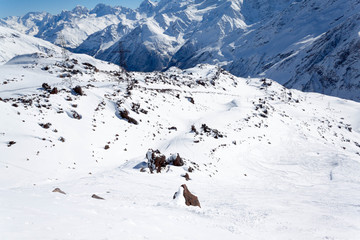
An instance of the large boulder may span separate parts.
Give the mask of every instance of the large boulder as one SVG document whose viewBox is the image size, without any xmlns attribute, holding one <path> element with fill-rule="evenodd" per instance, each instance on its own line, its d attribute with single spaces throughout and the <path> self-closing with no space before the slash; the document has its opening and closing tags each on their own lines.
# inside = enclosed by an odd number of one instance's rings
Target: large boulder
<svg viewBox="0 0 360 240">
<path fill-rule="evenodd" d="M 146 155 L 146 157 L 148 161 L 148 166 L 150 170 L 151 174 L 152 173 L 155 171 L 158 173 L 160 173 L 163 167 L 164 169 L 168 164 L 168 163 L 165 156 L 161 154 L 159 150 L 155 150 L 149 149 Z"/>
<path fill-rule="evenodd" d="M 194 206 L 202 208 L 201 207 L 201 206 L 197 196 L 193 195 L 189 190 L 186 185 L 187 184 L 183 184 L 179 190 L 179 191 L 175 193 L 173 199 L 180 199 L 180 201 L 183 197 L 185 201 L 185 204 L 188 206 Z"/>
<path fill-rule="evenodd" d="M 184 161 L 183 160 L 179 155 L 180 154 L 173 154 L 168 160 L 169 164 L 176 166 L 182 166 L 184 165 Z"/>
</svg>

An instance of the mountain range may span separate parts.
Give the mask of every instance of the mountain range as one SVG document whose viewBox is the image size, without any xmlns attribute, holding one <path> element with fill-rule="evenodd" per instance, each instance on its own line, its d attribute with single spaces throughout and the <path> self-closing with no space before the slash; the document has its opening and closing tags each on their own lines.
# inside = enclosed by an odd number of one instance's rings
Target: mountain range
<svg viewBox="0 0 360 240">
<path fill-rule="evenodd" d="M 237 76 L 246 77 L 268 77 L 287 87 L 307 91 L 312 91 L 359 101 L 360 97 L 358 93 L 360 89 L 359 47 L 360 43 L 359 36 L 360 0 L 338 0 L 225 0 L 221 1 L 207 0 L 163 0 L 156 2 L 146 0 L 135 10 L 122 7 L 115 7 L 99 4 L 92 10 L 79 6 L 70 11 L 63 11 L 57 15 L 46 13 L 30 13 L 21 17 L 8 17 L 0 20 L 0 25 L 17 30 L 28 35 L 35 36 L 59 45 L 63 39 L 67 48 L 76 53 L 85 53 L 99 59 L 120 64 L 120 50 L 125 60 L 126 68 L 133 71 L 162 71 L 174 66 L 184 69 L 203 63 L 218 65 Z"/>
<path fill-rule="evenodd" d="M 360 102 L 318 93 L 309 93 L 285 87 L 290 86 L 309 91 L 318 91 L 351 99 L 358 100 L 358 18 L 356 2 L 316 1 L 324 5 L 312 5 L 312 12 L 308 12 L 311 1 L 175 1 L 145 2 L 137 10 L 99 5 L 93 10 L 78 7 L 55 16 L 45 13 L 32 13 L 22 17 L 9 17 L 1 21 L 0 34 L 0 239 L 12 240 L 55 239 L 224 239 L 234 240 L 243 239 L 337 239 L 356 240 L 360 234 Z M 103 58 L 117 63 L 121 51 L 129 69 L 137 67 L 150 72 L 123 71 L 117 64 L 95 58 Z M 344 15 L 327 26 L 326 21 L 340 13 Z M 302 24 L 303 28 L 290 28 L 291 24 Z"/>
</svg>

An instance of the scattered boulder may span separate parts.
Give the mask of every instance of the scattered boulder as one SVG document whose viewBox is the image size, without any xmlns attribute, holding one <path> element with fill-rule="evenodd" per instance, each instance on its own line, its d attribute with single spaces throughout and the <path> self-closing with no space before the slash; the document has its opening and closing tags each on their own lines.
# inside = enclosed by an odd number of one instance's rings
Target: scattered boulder
<svg viewBox="0 0 360 240">
<path fill-rule="evenodd" d="M 9 141 L 7 146 L 10 147 L 15 144 L 17 143 L 14 141 Z"/>
<path fill-rule="evenodd" d="M 175 166 L 182 166 L 184 165 L 184 161 L 183 160 L 179 155 L 180 154 L 175 154 L 171 156 L 168 160 L 169 163 Z"/>
<path fill-rule="evenodd" d="M 179 154 L 174 154 L 172 155 L 168 158 L 165 157 L 165 155 L 161 154 L 159 150 L 155 150 L 149 149 L 146 155 L 146 157 L 148 161 L 148 166 L 150 170 L 151 174 L 152 173 L 156 170 L 157 173 L 161 173 L 161 170 L 165 168 L 165 167 L 169 165 L 178 166 L 176 167 L 184 166 L 185 164 L 184 160 L 181 158 Z"/>
<path fill-rule="evenodd" d="M 161 154 L 159 150 L 155 150 L 149 149 L 146 155 L 146 157 L 148 160 L 148 166 L 150 170 L 151 174 L 152 173 L 156 170 L 157 173 L 161 173 L 161 169 L 166 167 L 168 164 L 165 156 Z"/>
<path fill-rule="evenodd" d="M 50 94 L 58 94 L 58 90 L 55 86 L 50 92 Z"/>
<path fill-rule="evenodd" d="M 73 89 L 76 94 L 83 96 L 84 94 L 84 93 L 81 87 L 79 86 L 77 86 Z"/>
<path fill-rule="evenodd" d="M 196 206 L 201 208 L 201 206 L 197 196 L 193 195 L 189 190 L 186 185 L 187 184 L 184 184 L 180 186 L 184 189 L 181 191 L 181 190 L 180 190 L 174 194 L 173 199 L 180 197 L 181 192 L 183 193 L 183 196 L 185 200 L 185 204 L 188 206 Z"/>
<path fill-rule="evenodd" d="M 194 170 L 192 167 L 189 167 L 188 170 L 188 172 L 192 173 Z"/>
<path fill-rule="evenodd" d="M 46 83 L 43 83 L 42 86 L 43 89 L 47 91 L 51 91 L 51 87 Z"/>
<path fill-rule="evenodd" d="M 196 134 L 197 136 L 199 133 L 194 125 L 192 125 L 191 128 L 191 132 Z"/>
<path fill-rule="evenodd" d="M 137 119 L 136 121 L 134 118 L 133 118 L 129 116 L 129 112 L 125 109 L 124 110 L 120 110 L 119 113 L 120 113 L 120 117 L 127 120 L 129 123 L 133 124 L 138 125 Z"/>
<path fill-rule="evenodd" d="M 107 150 L 111 147 L 109 145 L 105 145 L 104 149 Z"/>
<path fill-rule="evenodd" d="M 81 120 L 82 118 L 82 116 L 80 114 L 73 110 L 72 113 L 73 118 L 78 119 L 76 120 Z"/>
<path fill-rule="evenodd" d="M 189 174 L 187 173 L 184 175 L 183 176 L 185 179 L 187 181 L 191 180 Z"/>
<path fill-rule="evenodd" d="M 65 138 L 64 137 L 60 137 L 59 140 L 59 141 L 64 142 L 65 142 Z"/>
<path fill-rule="evenodd" d="M 187 184 L 184 184 L 180 186 L 184 188 L 183 195 L 185 199 L 185 204 L 188 206 L 197 206 L 201 208 L 201 206 L 197 196 L 193 195 L 188 189 L 186 185 Z"/>
<path fill-rule="evenodd" d="M 186 97 L 186 98 L 190 103 L 195 104 L 195 102 L 193 98 L 191 97 Z"/>
<path fill-rule="evenodd" d="M 42 128 L 47 129 L 49 129 L 50 128 L 52 124 L 51 123 L 47 123 L 45 124 L 41 123 L 39 124 Z"/>
<path fill-rule="evenodd" d="M 216 129 L 212 129 L 205 124 L 202 124 L 201 129 L 201 131 L 207 135 L 208 136 L 212 136 L 216 139 L 225 137 L 224 136 L 224 135 L 220 133 L 221 132 Z"/>
<path fill-rule="evenodd" d="M 65 196 L 66 193 L 59 188 L 55 188 L 52 192 L 64 194 Z"/>
<path fill-rule="evenodd" d="M 105 199 L 95 194 L 94 193 L 91 197 L 95 199 L 101 200 L 105 200 Z"/>
</svg>

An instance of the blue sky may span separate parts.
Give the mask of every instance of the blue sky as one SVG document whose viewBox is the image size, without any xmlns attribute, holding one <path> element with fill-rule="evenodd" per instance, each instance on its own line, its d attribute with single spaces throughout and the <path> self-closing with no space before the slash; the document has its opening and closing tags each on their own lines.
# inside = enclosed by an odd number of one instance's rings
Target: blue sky
<svg viewBox="0 0 360 240">
<path fill-rule="evenodd" d="M 62 9 L 63 10 L 71 10 L 77 5 L 85 6 L 90 9 L 94 7 L 97 3 L 102 3 L 113 6 L 123 6 L 133 8 L 137 8 L 143 0 L 82 0 L 78 1 L 68 0 L 0 0 L 0 19 L 9 16 L 21 16 L 29 12 L 41 11 L 45 11 L 54 14 L 60 13 Z"/>
</svg>

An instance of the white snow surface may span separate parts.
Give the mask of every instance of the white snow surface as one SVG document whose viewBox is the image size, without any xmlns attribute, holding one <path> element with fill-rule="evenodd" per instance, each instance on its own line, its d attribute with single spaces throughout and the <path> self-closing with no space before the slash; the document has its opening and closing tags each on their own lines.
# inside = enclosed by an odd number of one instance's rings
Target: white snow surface
<svg viewBox="0 0 360 240">
<path fill-rule="evenodd" d="M 0 65 L 5 63 L 14 57 L 18 55 L 27 54 L 31 54 L 35 52 L 45 53 L 50 54 L 62 51 L 58 47 L 44 40 L 28 36 L 17 31 L 4 27 L 0 26 Z"/>
<path fill-rule="evenodd" d="M 165 72 L 119 74 L 117 66 L 96 60 L 88 56 L 72 54 L 65 64 L 60 54 L 21 54 L 0 67 L 0 239 L 238 239 L 357 239 L 360 234 L 360 103 L 285 88 L 270 80 L 237 78 L 215 66 L 201 65 L 183 71 L 174 67 Z M 177 153 L 186 161 L 183 167 L 168 166 L 160 173 L 151 174 L 147 168 L 146 155 L 148 149 L 157 149 L 167 157 Z M 202 208 L 186 206 L 182 198 L 172 199 L 182 184 L 187 184 L 189 190 L 199 198 Z M 139 124 L 132 124 L 120 117 L 120 109 L 126 109 Z M 41 86 L 45 82 L 59 90 L 59 94 L 50 94 Z M 182 177 L 188 170 L 188 166 L 195 169 L 190 175 L 191 180 L 187 181 Z M 85 95 L 77 95 L 71 88 L 80 85 Z M 67 194 L 51 192 L 58 187 Z M 74 110 L 81 116 L 80 120 L 73 118 Z M 206 133 L 203 123 L 213 130 Z M 94 193 L 105 200 L 91 198 Z M 43 128 L 45 123 L 51 123 L 48 128 Z M 68 73 L 72 75 L 70 84 Z"/>
</svg>

